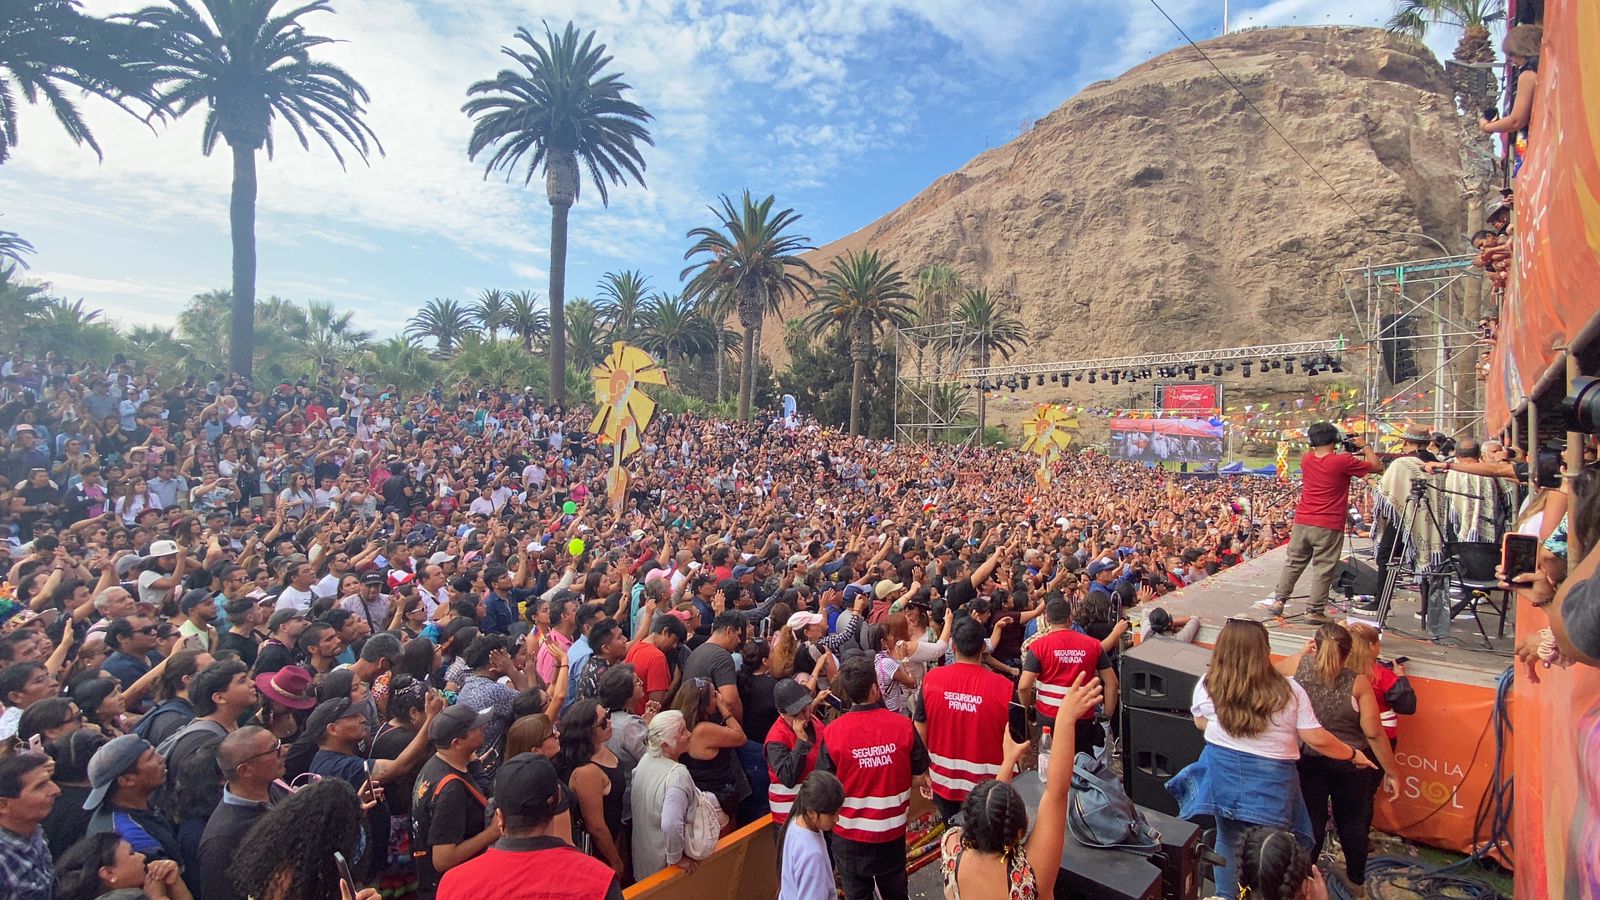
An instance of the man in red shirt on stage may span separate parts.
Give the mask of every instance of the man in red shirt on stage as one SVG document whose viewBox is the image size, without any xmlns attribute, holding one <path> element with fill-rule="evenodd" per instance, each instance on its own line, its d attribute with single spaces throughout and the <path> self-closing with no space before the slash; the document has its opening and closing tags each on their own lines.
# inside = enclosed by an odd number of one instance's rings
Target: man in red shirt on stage
<svg viewBox="0 0 1600 900">
<path fill-rule="evenodd" d="M 853 705 L 850 711 L 833 721 L 823 734 L 816 765 L 818 770 L 832 772 L 841 782 L 846 796 L 833 831 L 832 856 L 847 900 L 872 900 L 875 888 L 880 900 L 905 900 L 908 896 L 905 837 L 912 783 L 926 790 L 929 755 L 910 720 L 883 707 L 871 658 L 854 657 L 841 664 L 836 683 Z"/>
<path fill-rule="evenodd" d="M 1351 440 L 1352 453 L 1339 453 L 1340 433 L 1330 422 L 1317 422 L 1308 429 L 1309 450 L 1301 459 L 1302 489 L 1290 537 L 1287 561 L 1267 608 L 1273 615 L 1282 616 L 1291 592 L 1308 565 L 1312 566 L 1312 581 L 1305 621 L 1318 625 L 1334 621 L 1325 612 L 1334 571 L 1339 561 L 1348 514 L 1350 480 L 1382 471 L 1382 465 L 1373 450 L 1358 437 Z"/>
<path fill-rule="evenodd" d="M 982 781 L 998 777 L 1003 757 L 1003 743 L 1013 686 L 1010 680 L 982 665 L 985 635 L 982 625 L 966 617 L 956 625 L 951 636 L 957 663 L 933 669 L 926 674 L 915 710 L 915 728 L 927 745 L 930 763 L 929 772 L 935 808 L 948 823 L 957 813 L 969 793 Z"/>
<path fill-rule="evenodd" d="M 1034 641 L 1024 653 L 1023 672 L 1018 682 L 1018 693 L 1024 704 L 1034 702 L 1039 723 L 1048 724 L 1055 720 L 1058 707 L 1080 673 L 1087 679 L 1099 677 L 1105 686 L 1104 706 L 1107 717 L 1114 715 L 1118 688 L 1117 676 L 1102 648 L 1101 641 L 1070 627 L 1071 608 L 1066 600 L 1058 597 L 1047 602 L 1045 614 L 1052 630 Z M 1078 720 L 1075 729 L 1075 747 L 1077 751 L 1090 752 L 1105 745 L 1105 733 L 1091 710 Z"/>
</svg>

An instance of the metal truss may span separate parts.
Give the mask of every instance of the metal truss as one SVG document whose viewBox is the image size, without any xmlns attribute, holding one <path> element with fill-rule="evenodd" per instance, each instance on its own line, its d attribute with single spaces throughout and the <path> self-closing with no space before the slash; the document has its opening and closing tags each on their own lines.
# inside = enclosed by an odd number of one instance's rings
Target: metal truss
<svg viewBox="0 0 1600 900">
<path fill-rule="evenodd" d="M 1221 362 L 1243 362 L 1323 355 L 1341 354 L 1349 348 L 1343 337 L 1334 339 L 1173 353 L 1150 354 L 1138 356 L 1049 362 L 962 369 L 958 376 L 967 384 L 991 383 L 1014 376 L 1059 375 L 1151 369 L 1182 369 Z"/>
<path fill-rule="evenodd" d="M 1471 431 L 1482 417 L 1481 393 L 1476 373 L 1477 356 L 1483 349 L 1477 324 L 1478 312 L 1470 294 L 1483 289 L 1470 254 L 1351 268 L 1341 271 L 1344 292 L 1364 342 L 1370 350 L 1363 388 L 1366 409 L 1374 416 L 1384 416 L 1384 398 L 1425 392 L 1431 401 L 1423 406 L 1408 406 L 1404 411 L 1408 418 L 1454 436 Z M 1397 381 L 1389 379 L 1383 360 L 1408 351 L 1414 359 L 1417 375 Z"/>
<path fill-rule="evenodd" d="M 895 332 L 894 436 L 896 441 L 913 442 L 941 440 L 968 444 L 979 439 L 979 422 L 967 416 L 975 392 L 960 376 L 961 369 L 978 356 L 978 334 L 959 321 L 905 327 Z"/>
</svg>

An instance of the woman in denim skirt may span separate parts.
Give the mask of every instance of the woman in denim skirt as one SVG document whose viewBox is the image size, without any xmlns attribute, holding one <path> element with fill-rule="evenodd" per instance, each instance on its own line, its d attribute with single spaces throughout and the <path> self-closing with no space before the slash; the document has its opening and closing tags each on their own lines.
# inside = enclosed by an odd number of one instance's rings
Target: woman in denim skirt
<svg viewBox="0 0 1600 900">
<path fill-rule="evenodd" d="M 1217 827 L 1216 851 L 1228 861 L 1215 875 L 1217 894 L 1234 897 L 1238 889 L 1238 848 L 1242 831 L 1253 824 L 1287 829 L 1295 833 L 1307 850 L 1314 853 L 1309 816 L 1301 792 L 1296 764 L 1302 741 L 1327 757 L 1349 761 L 1360 767 L 1374 767 L 1372 761 L 1322 728 L 1302 687 L 1274 669 L 1266 627 L 1255 620 L 1232 619 L 1222 628 L 1207 675 L 1196 685 L 1191 710 L 1197 727 L 1205 731 L 1206 747 L 1198 761 L 1178 773 L 1168 784 L 1168 790 L 1179 800 L 1181 817 L 1213 816 Z"/>
</svg>

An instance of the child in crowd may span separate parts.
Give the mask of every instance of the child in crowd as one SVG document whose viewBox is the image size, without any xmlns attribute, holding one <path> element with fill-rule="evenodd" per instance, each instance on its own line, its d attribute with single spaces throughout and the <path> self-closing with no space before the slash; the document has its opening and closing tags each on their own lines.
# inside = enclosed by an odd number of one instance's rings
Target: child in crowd
<svg viewBox="0 0 1600 900">
<path fill-rule="evenodd" d="M 835 900 L 837 894 L 832 867 L 824 835 L 833 829 L 844 802 L 844 791 L 841 783 L 832 773 L 814 770 L 802 784 L 795 801 L 783 838 L 780 900 Z"/>
</svg>

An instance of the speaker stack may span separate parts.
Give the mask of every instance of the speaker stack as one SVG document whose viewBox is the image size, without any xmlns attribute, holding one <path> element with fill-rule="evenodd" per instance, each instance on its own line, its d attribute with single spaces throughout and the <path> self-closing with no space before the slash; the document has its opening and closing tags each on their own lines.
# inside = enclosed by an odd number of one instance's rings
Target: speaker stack
<svg viewBox="0 0 1600 900">
<path fill-rule="evenodd" d="M 1209 650 L 1166 638 L 1148 638 L 1124 655 L 1120 678 L 1124 744 L 1127 749 L 1124 771 L 1125 787 L 1134 803 L 1171 815 L 1179 813 L 1176 801 L 1165 789 L 1166 782 L 1184 767 L 1197 760 L 1204 747 L 1203 733 L 1196 728 L 1189 712 L 1195 687 L 1204 674 L 1211 655 Z"/>
</svg>

